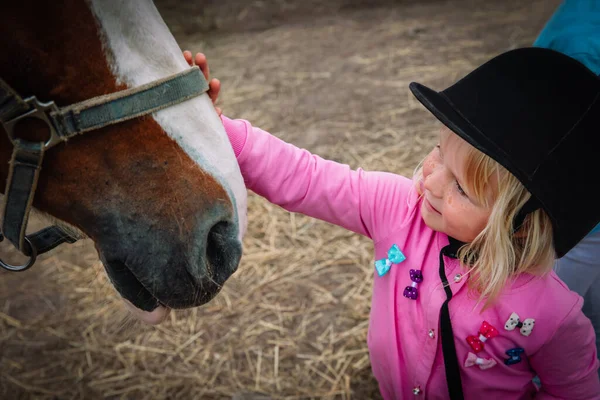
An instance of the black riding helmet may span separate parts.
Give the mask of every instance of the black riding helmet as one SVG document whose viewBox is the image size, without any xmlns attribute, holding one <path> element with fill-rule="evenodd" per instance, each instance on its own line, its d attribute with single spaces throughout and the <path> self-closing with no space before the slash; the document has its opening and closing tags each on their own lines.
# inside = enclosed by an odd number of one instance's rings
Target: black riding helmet
<svg viewBox="0 0 600 400">
<path fill-rule="evenodd" d="M 522 48 L 504 53 L 487 62 L 445 90 L 437 92 L 413 81 L 409 86 L 416 98 L 446 126 L 476 148 L 494 159 L 519 179 L 533 196 L 519 213 L 517 227 L 528 213 L 542 207 L 553 221 L 554 245 L 557 257 L 561 257 L 577 244 L 600 220 L 600 201 L 592 194 L 600 179 L 600 78 L 578 61 L 553 50 L 538 48 Z"/>
</svg>

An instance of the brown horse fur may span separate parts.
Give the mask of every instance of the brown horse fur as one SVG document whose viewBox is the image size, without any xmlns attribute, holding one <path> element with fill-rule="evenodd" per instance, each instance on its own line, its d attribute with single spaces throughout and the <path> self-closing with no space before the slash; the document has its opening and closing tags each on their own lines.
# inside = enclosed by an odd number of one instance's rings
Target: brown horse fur
<svg viewBox="0 0 600 400">
<path fill-rule="evenodd" d="M 111 279 L 121 295 L 143 310 L 152 310 L 160 304 L 175 308 L 199 305 L 211 299 L 238 265 L 241 249 L 236 229 L 231 222 L 233 213 L 231 201 L 222 186 L 209 175 L 203 172 L 151 117 L 143 117 L 81 135 L 46 152 L 34 202 L 36 208 L 81 230 L 94 241 Z M 1 3 L 0 11 L 0 76 L 23 97 L 34 95 L 41 101 L 54 101 L 60 107 L 125 88 L 117 84 L 107 64 L 96 21 L 85 2 L 81 0 L 66 0 L 59 3 L 21 0 Z M 12 145 L 0 127 L 0 189 L 4 191 Z M 22 124 L 18 134 L 40 140 L 46 136 L 45 127 Z"/>
</svg>

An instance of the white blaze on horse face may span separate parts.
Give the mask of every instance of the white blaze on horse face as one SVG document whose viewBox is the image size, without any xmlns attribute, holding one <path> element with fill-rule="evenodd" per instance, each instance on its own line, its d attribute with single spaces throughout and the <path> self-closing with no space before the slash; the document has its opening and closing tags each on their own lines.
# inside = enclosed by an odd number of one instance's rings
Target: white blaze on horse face
<svg viewBox="0 0 600 400">
<path fill-rule="evenodd" d="M 189 68 L 177 43 L 151 0 L 122 1 L 118 0 L 90 0 L 91 8 L 96 17 L 101 28 L 108 63 L 119 83 L 123 83 L 130 87 L 136 87 L 181 71 Z M 239 239 L 243 238 L 247 223 L 247 193 L 239 167 L 221 121 L 216 113 L 207 94 L 198 97 L 154 113 L 153 117 L 169 136 L 198 164 L 201 169 L 215 177 L 230 195 L 235 203 L 239 225 Z"/>
</svg>

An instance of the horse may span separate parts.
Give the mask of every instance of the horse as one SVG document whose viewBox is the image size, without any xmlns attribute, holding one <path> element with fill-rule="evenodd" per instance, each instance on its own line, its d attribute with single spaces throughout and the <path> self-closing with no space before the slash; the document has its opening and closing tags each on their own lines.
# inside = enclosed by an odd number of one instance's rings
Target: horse
<svg viewBox="0 0 600 400">
<path fill-rule="evenodd" d="M 189 68 L 176 41 L 151 0 L 66 0 L 57 3 L 29 0 L 0 3 L 0 123 L 0 188 L 5 204 L 2 229 L 6 239 L 31 259 L 27 266 L 15 267 L 3 261 L 5 268 L 17 270 L 30 266 L 37 255 L 62 243 L 84 238 L 92 240 L 112 284 L 137 317 L 150 324 L 160 323 L 172 309 L 200 306 L 211 300 L 239 266 L 246 223 L 247 192 L 240 171 L 221 122 L 207 94 L 207 84 L 198 68 Z M 33 235 L 24 235 L 30 207 L 47 216 L 57 225 Z M 12 113 L 9 100 L 21 107 L 21 113 Z"/>
</svg>

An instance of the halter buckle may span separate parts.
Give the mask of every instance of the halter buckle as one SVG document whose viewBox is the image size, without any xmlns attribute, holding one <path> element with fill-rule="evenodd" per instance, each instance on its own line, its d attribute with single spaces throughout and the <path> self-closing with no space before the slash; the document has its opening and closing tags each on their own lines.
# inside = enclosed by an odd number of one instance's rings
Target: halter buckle
<svg viewBox="0 0 600 400">
<path fill-rule="evenodd" d="M 41 102 L 34 96 L 22 100 L 30 107 L 30 110 L 8 121 L 2 123 L 13 145 L 15 144 L 15 139 L 14 129 L 17 124 L 23 120 L 29 118 L 35 118 L 44 122 L 47 126 L 49 130 L 49 138 L 44 143 L 44 149 L 46 150 L 54 146 L 62 141 L 61 137 L 58 134 L 49 116 L 50 113 L 59 111 L 55 103 L 52 101 L 45 103 Z"/>
</svg>

